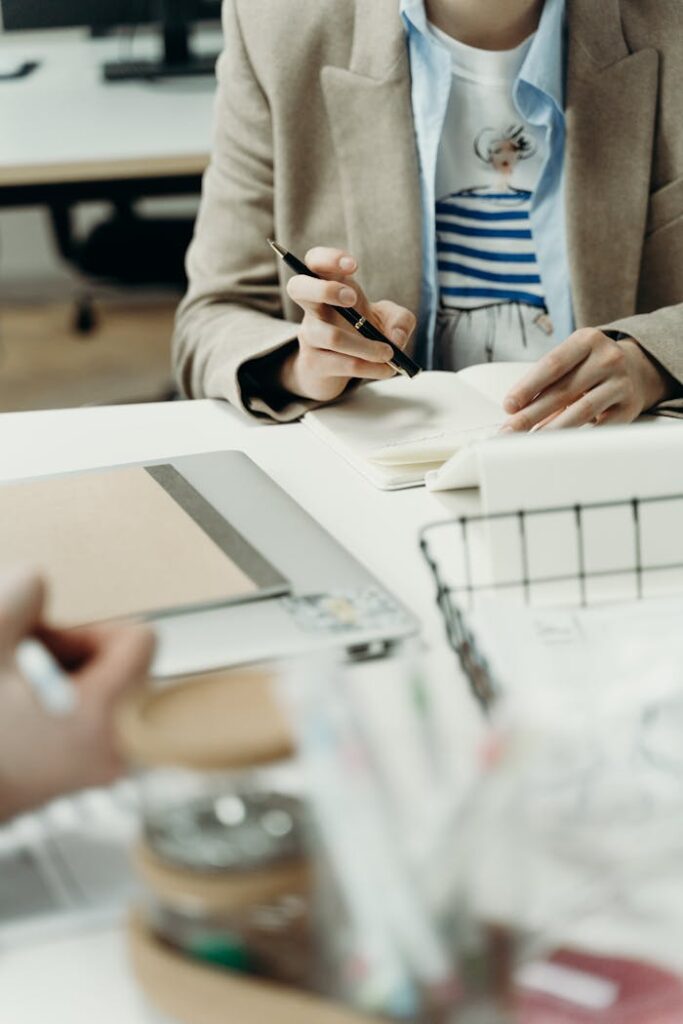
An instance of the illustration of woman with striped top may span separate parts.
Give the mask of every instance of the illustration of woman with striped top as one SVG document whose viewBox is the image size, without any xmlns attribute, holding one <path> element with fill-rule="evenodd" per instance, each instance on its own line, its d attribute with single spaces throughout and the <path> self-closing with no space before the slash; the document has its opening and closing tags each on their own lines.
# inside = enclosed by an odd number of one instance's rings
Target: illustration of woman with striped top
<svg viewBox="0 0 683 1024">
<path fill-rule="evenodd" d="M 436 201 L 436 239 L 441 303 L 437 322 L 438 358 L 442 368 L 453 369 L 485 361 L 538 358 L 548 347 L 553 328 L 546 309 L 530 221 L 533 193 L 527 174 L 519 175 L 521 165 L 528 161 L 539 170 L 538 147 L 529 130 L 517 123 L 498 130 L 487 126 L 476 135 L 472 147 L 479 164 L 488 170 L 488 183 L 460 189 Z M 519 177 L 527 187 L 517 184 Z"/>
</svg>

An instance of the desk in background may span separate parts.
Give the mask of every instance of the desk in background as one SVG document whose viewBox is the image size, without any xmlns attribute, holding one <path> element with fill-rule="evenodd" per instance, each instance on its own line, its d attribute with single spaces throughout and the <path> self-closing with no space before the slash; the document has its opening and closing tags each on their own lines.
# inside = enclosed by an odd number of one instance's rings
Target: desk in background
<svg viewBox="0 0 683 1024">
<path fill-rule="evenodd" d="M 209 160 L 214 85 L 214 76 L 146 82 L 114 83 L 104 81 L 102 63 L 130 53 L 143 57 L 153 55 L 160 40 L 145 34 L 97 39 L 58 33 L 1 36 L 3 63 L 9 66 L 37 60 L 38 68 L 25 77 L 0 80 L 0 208 L 39 205 L 47 207 L 55 240 L 62 258 L 87 275 L 117 281 L 184 286 L 183 256 L 192 232 L 192 217 L 172 228 L 165 248 L 166 260 L 156 274 L 149 258 L 143 254 L 131 279 L 129 269 L 117 254 L 120 245 L 111 238 L 137 238 L 137 252 L 145 254 L 151 243 L 141 246 L 130 217 L 139 199 L 200 194 L 202 174 Z M 92 264 L 74 230 L 73 210 L 80 202 L 103 200 L 116 206 L 121 228 L 99 245 L 100 256 Z M 80 333 L 91 331 L 96 314 L 87 295 L 78 302 L 74 323 Z M 221 32 L 204 30 L 197 35 L 197 52 L 218 53 L 221 45 Z"/>
<path fill-rule="evenodd" d="M 0 123 L 3 135 L 0 150 L 0 207 L 40 203 L 122 198 L 132 195 L 165 195 L 197 192 L 209 156 L 214 85 L 212 78 L 129 83 L 105 83 L 101 64 L 128 51 L 144 56 L 154 51 L 155 39 L 141 35 L 131 44 L 123 37 L 73 39 L 73 34 L 53 36 L 2 36 L 3 62 L 37 60 L 40 67 L 24 78 L 0 81 Z M 215 52 L 220 48 L 220 35 L 214 31 L 198 35 L 198 51 Z"/>
</svg>

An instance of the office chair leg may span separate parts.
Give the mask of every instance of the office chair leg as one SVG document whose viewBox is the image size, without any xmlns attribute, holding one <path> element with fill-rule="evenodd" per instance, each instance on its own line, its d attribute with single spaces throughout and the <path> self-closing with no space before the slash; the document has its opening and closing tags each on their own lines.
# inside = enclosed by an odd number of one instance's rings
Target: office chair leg
<svg viewBox="0 0 683 1024">
<path fill-rule="evenodd" d="M 58 250 L 63 259 L 69 263 L 78 267 L 78 244 L 75 236 L 73 220 L 73 207 L 67 203 L 53 203 L 49 208 L 49 212 L 53 233 Z M 85 337 L 93 332 L 97 323 L 97 317 L 91 296 L 83 295 L 76 299 L 72 323 L 72 330 L 81 337 Z"/>
<path fill-rule="evenodd" d="M 92 298 L 89 294 L 76 298 L 72 326 L 73 331 L 79 335 L 85 340 L 85 336 L 92 334 L 97 326 L 98 318 Z"/>
</svg>

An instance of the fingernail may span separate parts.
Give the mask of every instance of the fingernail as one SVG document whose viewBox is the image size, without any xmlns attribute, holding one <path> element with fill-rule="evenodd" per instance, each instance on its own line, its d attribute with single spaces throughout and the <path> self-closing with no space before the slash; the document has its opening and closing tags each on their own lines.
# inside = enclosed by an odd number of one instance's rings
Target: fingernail
<svg viewBox="0 0 683 1024">
<path fill-rule="evenodd" d="M 398 345 L 403 345 L 407 339 L 407 333 L 403 329 L 399 328 L 394 328 L 391 333 L 391 340 L 395 342 Z"/>
<path fill-rule="evenodd" d="M 514 427 L 508 424 L 504 424 L 500 429 L 498 433 L 500 434 L 511 433 L 515 432 Z"/>
<path fill-rule="evenodd" d="M 340 268 L 344 270 L 351 271 L 356 268 L 356 262 L 353 258 L 348 256 L 345 256 L 340 259 L 339 264 Z"/>
<path fill-rule="evenodd" d="M 354 291 L 347 287 L 345 287 L 340 290 L 339 295 L 340 302 L 347 304 L 352 304 L 356 299 L 356 295 Z"/>
</svg>

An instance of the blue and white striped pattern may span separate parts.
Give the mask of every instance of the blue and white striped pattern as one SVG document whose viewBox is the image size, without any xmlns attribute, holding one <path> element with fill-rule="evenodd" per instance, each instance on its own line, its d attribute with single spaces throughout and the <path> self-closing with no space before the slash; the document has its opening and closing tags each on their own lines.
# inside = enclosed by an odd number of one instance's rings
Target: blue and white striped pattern
<svg viewBox="0 0 683 1024">
<path fill-rule="evenodd" d="M 537 263 L 529 216 L 532 192 L 519 190 L 472 189 L 443 198 L 436 203 L 436 231 L 438 271 L 442 306 L 460 309 L 472 309 L 496 303 L 517 302 L 545 308 L 545 300 Z"/>
</svg>

